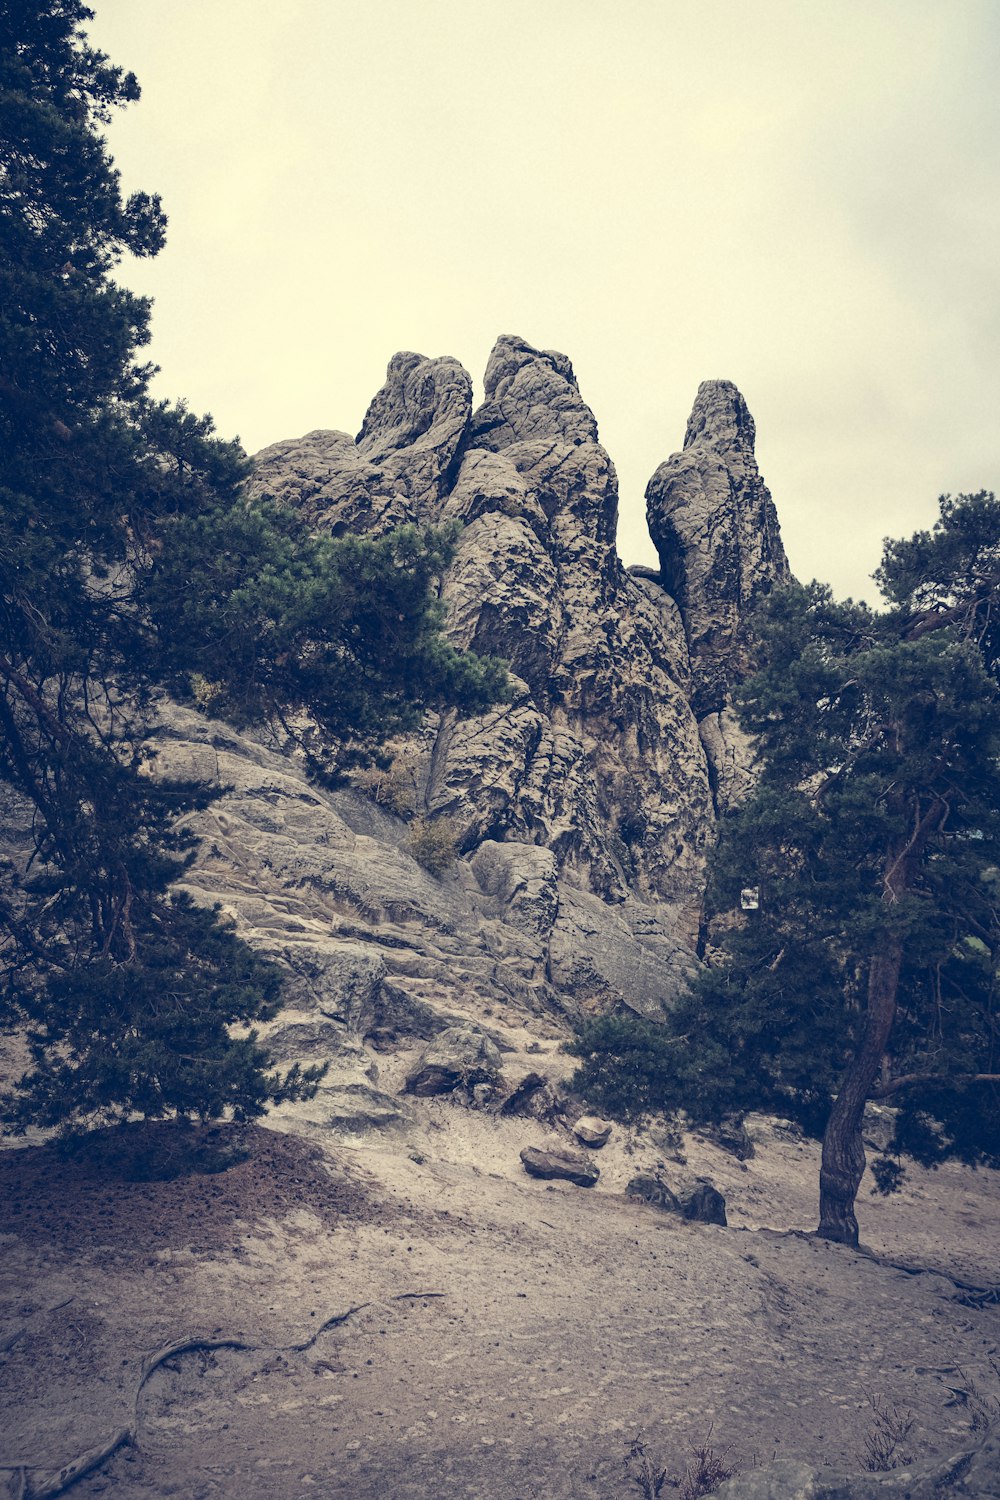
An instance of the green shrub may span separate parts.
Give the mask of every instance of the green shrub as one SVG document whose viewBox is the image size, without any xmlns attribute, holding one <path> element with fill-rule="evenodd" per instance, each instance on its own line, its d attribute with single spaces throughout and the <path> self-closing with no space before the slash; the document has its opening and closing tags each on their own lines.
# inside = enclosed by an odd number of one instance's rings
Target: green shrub
<svg viewBox="0 0 1000 1500">
<path fill-rule="evenodd" d="M 582 1021 L 573 1040 L 566 1045 L 567 1052 L 583 1061 L 570 1080 L 570 1087 L 579 1092 L 593 1108 L 613 1119 L 633 1124 L 649 1113 L 666 1112 L 679 1107 L 678 1072 L 683 1060 L 683 1039 L 672 1035 L 666 1026 L 635 1017 L 607 1016 Z"/>
<path fill-rule="evenodd" d="M 398 816 L 407 819 L 415 814 L 417 799 L 416 761 L 412 755 L 401 754 L 392 758 L 388 766 L 371 765 L 354 772 L 351 779 L 354 786 L 378 805 L 386 808 Z"/>
<path fill-rule="evenodd" d="M 421 818 L 413 822 L 407 844 L 408 852 L 431 874 L 438 876 L 453 865 L 457 857 L 456 830 L 451 819 L 442 817 L 432 821 Z"/>
</svg>

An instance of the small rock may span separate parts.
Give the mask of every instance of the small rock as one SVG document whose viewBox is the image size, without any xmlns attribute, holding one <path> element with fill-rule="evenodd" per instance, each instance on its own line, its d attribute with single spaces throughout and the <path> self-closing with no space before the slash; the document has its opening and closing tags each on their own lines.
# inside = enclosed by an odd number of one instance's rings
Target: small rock
<svg viewBox="0 0 1000 1500">
<path fill-rule="evenodd" d="M 583 1144 L 595 1149 L 604 1146 L 609 1139 L 612 1129 L 612 1125 L 596 1116 L 582 1116 L 573 1127 L 574 1134 Z"/>
<path fill-rule="evenodd" d="M 526 1147 L 520 1151 L 520 1158 L 528 1174 L 540 1178 L 555 1178 L 568 1180 L 581 1187 L 593 1187 L 599 1179 L 599 1169 L 583 1158 L 557 1150 Z"/>
<path fill-rule="evenodd" d="M 717 1124 L 704 1127 L 698 1132 L 702 1137 L 742 1162 L 755 1156 L 755 1147 L 742 1116 L 734 1115 L 726 1118 Z"/>
<path fill-rule="evenodd" d="M 525 1114 L 531 1112 L 535 1097 L 539 1091 L 547 1086 L 547 1078 L 536 1072 L 530 1072 L 514 1086 L 514 1089 L 496 1105 L 496 1113 L 502 1115 Z"/>
<path fill-rule="evenodd" d="M 726 1208 L 724 1195 L 707 1179 L 697 1179 L 693 1185 L 683 1187 L 678 1194 L 681 1210 L 685 1218 L 694 1221 L 727 1226 Z"/>
<path fill-rule="evenodd" d="M 791 1120 L 750 1111 L 745 1117 L 744 1123 L 751 1140 L 756 1144 L 764 1144 L 776 1141 L 788 1141 L 801 1142 L 804 1137 L 803 1129 L 798 1123 Z"/>
<path fill-rule="evenodd" d="M 673 1212 L 680 1212 L 680 1204 L 664 1180 L 658 1175 L 643 1173 L 632 1177 L 625 1190 L 626 1197 L 639 1199 L 654 1206 Z"/>
</svg>

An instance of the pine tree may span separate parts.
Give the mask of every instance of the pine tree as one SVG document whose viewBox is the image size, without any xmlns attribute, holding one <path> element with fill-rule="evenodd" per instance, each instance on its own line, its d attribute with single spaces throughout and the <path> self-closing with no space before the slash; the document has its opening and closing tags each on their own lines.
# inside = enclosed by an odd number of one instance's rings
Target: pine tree
<svg viewBox="0 0 1000 1500">
<path fill-rule="evenodd" d="M 894 1148 L 929 1164 L 952 1154 L 970 1162 L 1000 1160 L 1000 1022 L 995 965 L 1000 945 L 1000 715 L 994 623 L 1000 598 L 1000 505 L 988 494 L 944 500 L 934 531 L 886 546 L 878 579 L 891 607 L 883 613 L 833 601 L 827 588 L 790 588 L 771 598 L 758 624 L 763 667 L 740 691 L 740 718 L 758 740 L 759 776 L 754 793 L 723 825 L 708 896 L 718 950 L 670 1019 L 665 1040 L 640 1063 L 646 1097 L 705 1120 L 739 1107 L 791 1113 L 823 1133 L 819 1234 L 857 1244 L 855 1199 L 865 1163 L 861 1126 L 865 1104 L 877 1098 L 899 1107 Z M 621 1043 L 599 1022 L 579 1039 L 583 1087 L 625 1066 Z M 888 1189 L 900 1178 L 892 1158 L 879 1162 L 878 1182 Z"/>
<path fill-rule="evenodd" d="M 31 859 L 0 894 L 1 1008 L 8 1023 L 28 1028 L 34 1063 L 5 1110 L 15 1125 L 77 1123 L 112 1115 L 258 1115 L 268 1102 L 313 1090 L 318 1070 L 272 1075 L 251 1026 L 280 1004 L 280 973 L 251 952 L 219 919 L 170 891 L 192 850 L 175 828 L 177 815 L 208 800 L 198 785 L 158 782 L 142 774 L 148 711 L 156 692 L 208 686 L 214 709 L 239 721 L 285 720 L 305 708 L 326 736 L 360 753 L 431 705 L 477 709 L 504 691 L 501 668 L 447 646 L 432 588 L 453 544 L 453 534 L 405 530 L 377 543 L 310 538 L 295 517 L 241 497 L 248 464 L 238 445 L 214 438 L 211 421 L 150 397 L 151 366 L 139 357 L 149 338 L 150 305 L 113 281 L 122 255 L 153 256 L 163 245 L 166 219 L 157 197 L 137 192 L 125 200 L 101 130 L 114 109 L 139 99 L 137 81 L 88 45 L 84 30 L 93 13 L 78 0 L 0 0 L 0 773 L 31 814 Z"/>
</svg>

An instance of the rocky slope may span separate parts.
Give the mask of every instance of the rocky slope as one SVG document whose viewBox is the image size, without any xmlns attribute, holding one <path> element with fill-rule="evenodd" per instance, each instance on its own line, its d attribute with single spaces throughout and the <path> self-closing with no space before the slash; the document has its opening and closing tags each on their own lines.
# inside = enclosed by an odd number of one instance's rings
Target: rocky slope
<svg viewBox="0 0 1000 1500">
<path fill-rule="evenodd" d="M 204 840 L 188 886 L 200 899 L 223 902 L 250 940 L 282 959 L 293 973 L 292 1000 L 272 1040 L 281 1059 L 333 1057 L 337 1067 L 307 1115 L 351 1130 L 405 1119 L 406 1104 L 378 1089 L 379 1054 L 461 1026 L 517 1052 L 525 1017 L 625 1007 L 654 1017 L 668 1006 L 693 962 L 698 942 L 703 871 L 717 807 L 746 775 L 746 746 L 726 705 L 727 688 L 745 666 L 745 612 L 756 596 L 789 577 L 772 502 L 755 466 L 753 421 L 733 385 L 712 381 L 700 387 L 683 452 L 661 464 L 649 487 L 650 522 L 663 571 L 626 570 L 616 553 L 617 479 L 568 358 L 504 336 L 490 355 L 483 404 L 473 411 L 471 379 L 454 359 L 397 354 L 356 438 L 329 430 L 272 446 L 257 457 L 251 491 L 300 508 L 318 530 L 380 533 L 406 522 L 462 522 L 458 551 L 440 587 L 455 643 L 506 658 L 515 677 L 514 699 L 477 718 L 431 717 L 420 734 L 397 744 L 391 771 L 334 794 L 310 786 L 295 758 L 180 708 L 166 713 L 158 735 L 159 764 L 167 771 L 218 779 L 230 790 L 196 821 Z M 460 856 L 450 869 L 431 875 L 415 858 L 414 830 L 434 827 Z"/>
</svg>

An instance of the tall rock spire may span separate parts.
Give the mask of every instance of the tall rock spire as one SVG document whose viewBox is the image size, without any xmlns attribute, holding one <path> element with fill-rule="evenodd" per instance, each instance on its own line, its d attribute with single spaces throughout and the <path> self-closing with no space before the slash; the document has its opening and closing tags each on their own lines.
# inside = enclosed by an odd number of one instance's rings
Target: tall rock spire
<svg viewBox="0 0 1000 1500">
<path fill-rule="evenodd" d="M 680 606 L 691 654 L 693 708 L 699 720 L 724 709 L 730 690 L 748 670 L 746 621 L 757 599 L 791 580 L 772 498 L 755 462 L 755 423 L 740 392 L 732 382 L 715 380 L 701 383 L 688 423 L 683 451 L 671 456 L 657 468 L 646 490 L 649 531 L 660 557 L 662 583 Z"/>
</svg>

